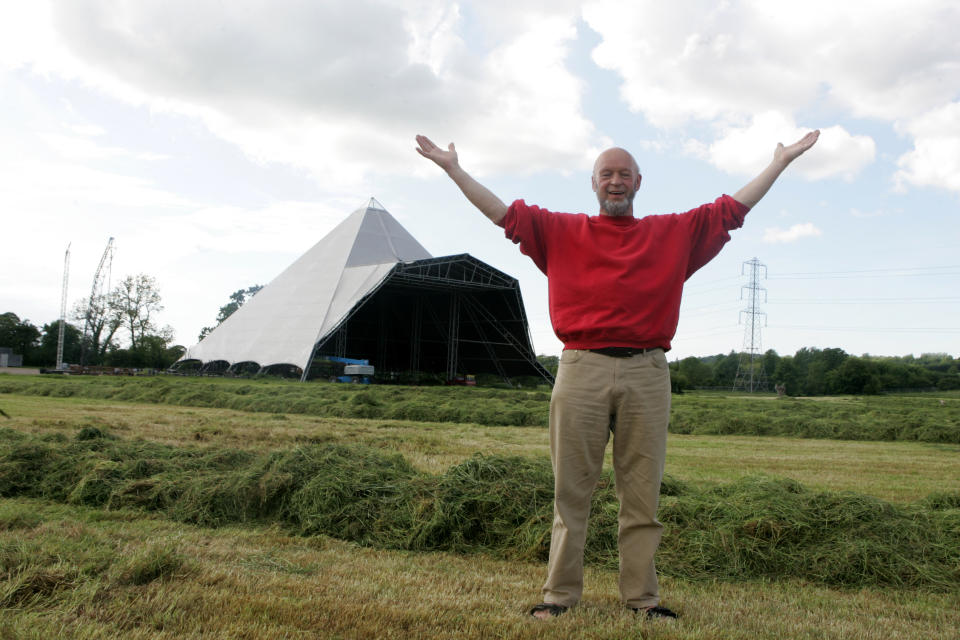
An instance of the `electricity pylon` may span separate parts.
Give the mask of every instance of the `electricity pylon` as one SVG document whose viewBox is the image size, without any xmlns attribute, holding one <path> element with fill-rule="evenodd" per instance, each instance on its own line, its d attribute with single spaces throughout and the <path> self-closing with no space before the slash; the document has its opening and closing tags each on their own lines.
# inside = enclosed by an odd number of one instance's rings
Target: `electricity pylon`
<svg viewBox="0 0 960 640">
<path fill-rule="evenodd" d="M 742 389 L 749 392 L 765 389 L 767 383 L 762 360 L 761 317 L 766 324 L 766 313 L 760 310 L 760 295 L 766 303 L 766 289 L 759 286 L 760 272 L 766 279 L 766 266 L 755 257 L 743 263 L 741 275 L 745 275 L 746 267 L 750 265 L 749 283 L 741 287 L 741 299 L 744 299 L 744 291 L 748 303 L 746 308 L 740 311 L 738 323 L 746 317 L 743 347 L 740 354 L 737 372 L 732 390 Z M 759 360 L 759 368 L 755 365 Z"/>
</svg>

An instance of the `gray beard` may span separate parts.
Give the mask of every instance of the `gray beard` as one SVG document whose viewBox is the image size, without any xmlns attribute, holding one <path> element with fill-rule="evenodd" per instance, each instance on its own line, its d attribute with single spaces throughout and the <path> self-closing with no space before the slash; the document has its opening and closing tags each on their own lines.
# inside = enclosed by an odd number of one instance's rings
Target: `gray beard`
<svg viewBox="0 0 960 640">
<path fill-rule="evenodd" d="M 629 195 L 627 199 L 615 202 L 597 197 L 602 210 L 608 215 L 613 216 L 628 216 L 631 210 L 635 192 Z"/>
</svg>

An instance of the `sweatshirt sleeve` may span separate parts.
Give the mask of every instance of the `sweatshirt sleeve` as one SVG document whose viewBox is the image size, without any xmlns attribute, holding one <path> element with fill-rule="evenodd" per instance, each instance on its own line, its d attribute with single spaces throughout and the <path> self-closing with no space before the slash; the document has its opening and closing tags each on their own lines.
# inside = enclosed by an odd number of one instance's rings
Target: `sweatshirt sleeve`
<svg viewBox="0 0 960 640">
<path fill-rule="evenodd" d="M 688 278 L 718 254 L 722 248 L 730 239 L 729 231 L 741 228 L 749 208 L 728 195 L 724 194 L 712 203 L 703 205 L 685 214 L 688 219 L 691 244 L 686 278 Z"/>
<path fill-rule="evenodd" d="M 548 211 L 539 207 L 527 204 L 522 200 L 516 200 L 510 205 L 506 214 L 500 223 L 505 231 L 505 237 L 518 244 L 521 252 L 531 258 L 536 265 L 543 273 L 547 274 L 548 247 L 546 230 L 552 214 Z"/>
</svg>

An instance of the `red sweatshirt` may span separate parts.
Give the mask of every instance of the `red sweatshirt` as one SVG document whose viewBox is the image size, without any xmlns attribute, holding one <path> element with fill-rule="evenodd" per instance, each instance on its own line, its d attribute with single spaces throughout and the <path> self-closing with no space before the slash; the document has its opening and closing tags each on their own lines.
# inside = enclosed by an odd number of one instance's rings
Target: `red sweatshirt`
<svg viewBox="0 0 960 640">
<path fill-rule="evenodd" d="M 677 327 L 683 283 L 697 270 L 718 254 L 730 237 L 728 231 L 741 227 L 748 207 L 725 195 L 713 202 L 681 214 L 653 215 L 642 218 L 560 213 L 554 213 L 518 200 L 512 203 L 501 223 L 506 234 L 548 276 L 549 308 L 555 333 L 568 349 L 586 349 L 612 346 L 669 348 Z"/>
</svg>

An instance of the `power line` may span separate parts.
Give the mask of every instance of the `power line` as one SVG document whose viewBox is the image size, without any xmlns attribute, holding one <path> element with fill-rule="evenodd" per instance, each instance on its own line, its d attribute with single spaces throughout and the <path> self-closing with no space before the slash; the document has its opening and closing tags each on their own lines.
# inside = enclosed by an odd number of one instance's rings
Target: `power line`
<svg viewBox="0 0 960 640">
<path fill-rule="evenodd" d="M 727 277 L 721 278 L 707 282 L 699 283 L 695 286 L 684 286 L 684 295 L 695 293 L 699 291 L 708 289 L 712 291 L 716 291 L 716 287 L 710 285 L 728 282 L 739 278 L 739 276 L 729 276 Z"/>
<path fill-rule="evenodd" d="M 863 278 L 898 277 L 931 277 L 960 275 L 960 265 L 945 265 L 930 267 L 910 267 L 875 269 L 808 272 L 788 272 L 769 276 L 770 279 L 840 279 Z"/>
<path fill-rule="evenodd" d="M 960 297 L 948 296 L 942 297 L 914 297 L 880 298 L 838 299 L 794 299 L 774 300 L 768 304 L 885 304 L 908 303 L 955 303 L 960 302 Z"/>
<path fill-rule="evenodd" d="M 850 270 L 834 271 L 808 272 L 789 272 L 773 276 L 771 278 L 786 276 L 844 274 L 863 273 L 886 272 L 913 271 L 947 269 L 960 269 L 960 265 L 944 265 L 942 266 L 908 267 L 873 269 Z"/>
<path fill-rule="evenodd" d="M 733 307 L 739 306 L 739 303 L 724 302 L 722 303 L 717 303 L 689 308 L 681 307 L 681 312 L 684 318 L 690 315 L 698 315 L 691 312 L 694 312 L 709 309 L 714 309 L 720 311 L 728 310 Z M 713 313 L 716 311 L 712 311 L 708 313 Z"/>
<path fill-rule="evenodd" d="M 954 327 L 943 328 L 933 327 L 847 327 L 825 326 L 780 325 L 767 326 L 771 329 L 798 329 L 814 331 L 845 331 L 868 332 L 911 333 L 956 333 L 960 334 L 960 328 Z"/>
<path fill-rule="evenodd" d="M 781 280 L 819 280 L 842 279 L 890 278 L 895 277 L 901 278 L 906 277 L 923 277 L 946 276 L 960 276 L 960 271 L 955 272 L 943 273 L 898 273 L 867 275 L 832 275 L 804 276 L 772 276 L 768 279 Z"/>
<path fill-rule="evenodd" d="M 728 325 L 726 328 L 716 328 L 715 330 L 711 330 L 689 333 L 683 332 L 682 337 L 685 339 L 702 338 L 723 335 L 730 335 L 741 331 L 740 325 Z"/>
</svg>

